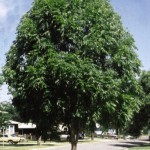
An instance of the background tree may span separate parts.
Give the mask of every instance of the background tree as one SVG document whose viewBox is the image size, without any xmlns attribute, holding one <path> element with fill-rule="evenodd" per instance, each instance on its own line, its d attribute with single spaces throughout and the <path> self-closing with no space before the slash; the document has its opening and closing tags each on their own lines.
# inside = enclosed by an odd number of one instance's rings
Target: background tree
<svg viewBox="0 0 150 150">
<path fill-rule="evenodd" d="M 31 120 L 36 123 L 39 135 L 41 135 L 47 131 L 50 127 L 50 125 L 58 125 L 58 123 L 63 123 L 67 125 L 71 134 L 71 138 L 72 150 L 76 149 L 78 137 L 78 133 L 88 120 L 93 121 L 109 112 L 115 111 L 118 106 L 123 106 L 126 100 L 128 102 L 126 106 L 131 106 L 130 101 L 132 99 L 136 106 L 135 91 L 138 87 L 136 83 L 136 76 L 139 72 L 140 63 L 135 52 L 134 40 L 130 34 L 123 29 L 120 17 L 116 14 L 107 0 L 82 1 L 80 0 L 63 0 L 59 1 L 53 0 L 35 0 L 32 8 L 22 19 L 18 28 L 17 36 L 10 50 L 7 54 L 7 59 L 4 71 L 5 79 L 11 88 L 11 92 L 13 95 L 13 103 L 17 108 L 22 118 L 27 122 Z M 130 98 L 123 96 L 124 95 L 130 95 Z M 120 97 L 120 91 L 122 95 Z"/>
<path fill-rule="evenodd" d="M 0 132 L 3 132 L 7 125 L 9 121 L 9 116 L 7 112 L 1 110 L 1 107 L 0 110 Z"/>
<path fill-rule="evenodd" d="M 4 102 L 0 102 L 0 127 L 4 127 L 5 128 L 8 124 L 10 119 L 11 120 L 20 121 L 21 122 L 22 121 L 18 113 L 13 105 L 9 102 L 2 101 Z"/>
<path fill-rule="evenodd" d="M 140 110 L 136 113 L 135 113 L 131 123 L 130 124 L 127 130 L 127 132 L 135 136 L 136 136 L 136 137 L 141 135 L 141 132 L 146 126 L 149 130 L 150 128 L 150 71 L 143 71 L 139 79 L 139 82 L 142 87 L 143 91 L 143 96 L 141 100 L 142 106 L 141 104 Z"/>
<path fill-rule="evenodd" d="M 118 136 L 119 138 L 119 129 L 121 133 L 125 133 L 123 132 L 122 132 L 128 125 L 129 123 L 132 119 L 135 113 L 139 111 L 141 104 L 141 100 L 139 99 L 143 96 L 140 95 L 142 94 L 141 91 L 142 90 L 139 84 L 138 84 L 136 80 L 134 84 L 135 87 L 131 86 L 132 87 L 126 87 L 122 85 L 122 80 L 120 85 L 119 83 L 118 86 L 118 91 L 117 100 L 115 104 L 116 107 L 112 111 L 104 110 L 103 111 L 100 118 L 99 122 L 103 124 L 104 127 L 108 128 L 112 128 L 116 129 L 116 133 Z M 107 120 L 105 119 L 106 117 L 107 119 Z M 124 91 L 127 90 L 126 92 Z"/>
<path fill-rule="evenodd" d="M 7 124 L 10 118 L 7 111 L 6 112 L 4 105 L 3 107 L 3 103 L 0 103 L 0 128 L 4 128 Z"/>
<path fill-rule="evenodd" d="M 0 110 L 3 111 L 7 112 L 8 116 L 9 116 L 9 120 L 12 120 L 22 122 L 22 120 L 19 115 L 16 109 L 12 104 L 11 102 L 4 101 L 0 103 Z"/>
<path fill-rule="evenodd" d="M 6 124 L 7 119 L 7 115 L 5 115 L 5 113 L 2 108 L 0 103 L 0 129 L 2 129 Z M 1 73 L 0 75 L 0 87 L 1 87 L 4 81 L 3 75 Z"/>
<path fill-rule="evenodd" d="M 4 78 L 2 74 L 0 74 L 0 86 L 3 84 L 4 80 Z"/>
</svg>

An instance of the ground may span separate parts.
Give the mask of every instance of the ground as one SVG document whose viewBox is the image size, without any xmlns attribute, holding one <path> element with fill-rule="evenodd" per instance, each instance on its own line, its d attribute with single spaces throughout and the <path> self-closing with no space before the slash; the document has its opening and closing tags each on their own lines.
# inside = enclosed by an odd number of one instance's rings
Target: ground
<svg viewBox="0 0 150 150">
<path fill-rule="evenodd" d="M 104 140 L 99 141 L 84 143 L 79 143 L 78 146 L 77 150 L 127 150 L 132 147 L 141 146 L 145 144 L 146 144 L 150 143 L 148 141 L 136 140 L 110 140 L 106 139 Z M 42 150 L 70 150 L 70 144 L 68 144 L 64 146 L 60 146 L 51 148 L 45 148 Z M 37 150 L 36 148 L 35 150 Z"/>
<path fill-rule="evenodd" d="M 95 140 L 94 141 L 90 141 L 92 140 L 85 138 L 87 139 L 81 140 L 79 141 L 77 150 L 148 150 L 148 149 L 150 150 L 150 141 L 148 141 L 148 139 L 128 139 L 124 140 L 122 139 L 116 140 L 118 139 L 105 139 L 95 138 Z M 11 145 L 5 144 L 4 150 L 70 150 L 71 145 L 67 142 L 50 142 L 42 143 L 42 146 L 36 146 L 36 142 L 29 141 L 29 142 L 20 143 L 16 145 Z M 3 146 L 1 142 L 0 145 L 0 150 L 3 149 Z M 133 147 L 135 147 L 136 149 L 129 149 Z M 140 147 L 141 148 L 137 149 L 136 146 Z"/>
</svg>

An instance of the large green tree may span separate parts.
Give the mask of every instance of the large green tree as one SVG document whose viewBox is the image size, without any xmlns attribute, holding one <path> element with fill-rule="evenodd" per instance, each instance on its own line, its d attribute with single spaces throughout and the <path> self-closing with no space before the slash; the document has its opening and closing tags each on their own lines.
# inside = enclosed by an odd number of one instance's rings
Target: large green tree
<svg viewBox="0 0 150 150">
<path fill-rule="evenodd" d="M 87 1 L 83 0 L 35 0 L 31 9 L 22 19 L 17 30 L 17 36 L 12 46 L 7 54 L 6 64 L 4 68 L 5 81 L 9 84 L 13 98 L 13 103 L 16 107 L 25 121 L 32 120 L 37 126 L 39 136 L 45 133 L 50 127 L 59 123 L 63 123 L 69 127 L 71 138 L 72 150 L 76 149 L 79 131 L 82 129 L 87 121 L 94 122 L 100 117 L 104 116 L 108 112 L 110 113 L 116 110 L 118 106 L 131 107 L 130 99 L 137 105 L 134 95 L 138 93 L 138 87 L 136 81 L 136 77 L 139 72 L 140 62 L 136 55 L 134 41 L 132 37 L 128 32 L 124 30 L 119 16 L 116 14 L 107 0 L 91 0 Z"/>
</svg>

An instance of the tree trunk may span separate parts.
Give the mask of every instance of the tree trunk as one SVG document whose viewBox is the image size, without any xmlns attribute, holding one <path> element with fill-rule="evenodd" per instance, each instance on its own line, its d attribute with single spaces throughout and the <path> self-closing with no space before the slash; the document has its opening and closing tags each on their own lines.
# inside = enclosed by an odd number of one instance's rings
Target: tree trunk
<svg viewBox="0 0 150 150">
<path fill-rule="evenodd" d="M 77 143 L 71 143 L 71 150 L 77 150 Z"/>
<path fill-rule="evenodd" d="M 37 145 L 40 146 L 41 144 L 41 137 L 42 133 L 41 129 L 38 124 L 36 124 L 37 128 L 36 126 L 36 135 Z"/>
<path fill-rule="evenodd" d="M 37 139 L 37 145 L 40 146 L 41 144 L 41 136 L 38 136 Z"/>
<path fill-rule="evenodd" d="M 91 140 L 94 140 L 94 132 L 91 132 Z"/>
<path fill-rule="evenodd" d="M 119 139 L 119 129 L 120 128 L 116 127 L 116 131 L 117 139 Z"/>
<path fill-rule="evenodd" d="M 96 124 L 94 120 L 92 118 L 94 117 L 91 117 L 90 126 L 91 136 L 91 140 L 94 140 L 94 133 L 96 128 Z"/>
<path fill-rule="evenodd" d="M 71 128 L 70 143 L 71 141 L 71 150 L 77 150 L 77 146 L 78 138 L 79 134 L 78 136 L 79 132 L 73 128 Z"/>
</svg>

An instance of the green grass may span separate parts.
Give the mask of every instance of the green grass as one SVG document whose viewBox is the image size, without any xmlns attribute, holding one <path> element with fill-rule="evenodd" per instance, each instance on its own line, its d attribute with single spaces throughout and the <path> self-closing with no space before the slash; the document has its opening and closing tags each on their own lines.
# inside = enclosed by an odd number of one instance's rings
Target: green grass
<svg viewBox="0 0 150 150">
<path fill-rule="evenodd" d="M 41 141 L 41 146 L 37 146 L 37 142 L 35 141 L 29 141 L 27 142 L 23 142 L 16 144 L 11 144 L 11 145 L 7 143 L 4 143 L 4 148 L 3 149 L 3 144 L 1 141 L 0 144 L 0 150 L 31 150 L 35 149 L 39 150 L 38 149 L 51 147 L 60 146 L 70 145 L 71 144 L 67 141 L 60 142 L 48 141 L 44 143 L 45 142 Z M 94 142 L 89 139 L 91 138 L 86 138 L 83 140 L 79 140 L 79 143 Z M 95 138 L 95 142 L 97 141 Z"/>
<path fill-rule="evenodd" d="M 62 147 L 60 146 L 70 145 L 70 143 L 68 142 L 59 142 L 47 141 L 46 143 L 42 142 L 41 141 L 41 146 L 37 146 L 37 142 L 35 141 L 30 141 L 26 142 L 22 142 L 17 144 L 11 145 L 10 145 L 7 143 L 6 142 L 3 149 L 3 144 L 1 141 L 0 146 L 0 150 L 36 150 L 44 148 L 53 147 L 59 146 Z M 130 149 L 128 150 L 150 150 L 150 144 L 147 140 L 147 142 L 137 142 L 130 141 L 126 142 L 131 144 L 131 146 L 126 146 Z M 92 142 L 90 138 L 85 138 L 87 139 L 81 140 L 79 141 L 80 145 L 82 143 L 97 142 L 101 142 L 101 139 L 99 138 L 95 138 Z"/>
<path fill-rule="evenodd" d="M 131 150 L 150 150 L 150 146 L 147 146 L 143 147 L 135 147 L 128 149 Z"/>
<path fill-rule="evenodd" d="M 134 146 L 128 149 L 131 150 L 150 150 L 150 143 L 145 143 L 145 144 Z"/>
<path fill-rule="evenodd" d="M 6 143 L 4 143 L 4 147 L 3 148 L 3 143 L 0 143 L 0 150 L 30 150 L 44 148 L 58 146 L 62 146 L 70 143 L 66 142 L 56 142 L 58 143 L 54 142 L 47 142 L 45 143 L 41 142 L 41 146 L 37 146 L 37 145 L 36 141 L 30 141 L 28 142 L 24 142 L 16 144 L 10 145 Z"/>
</svg>

